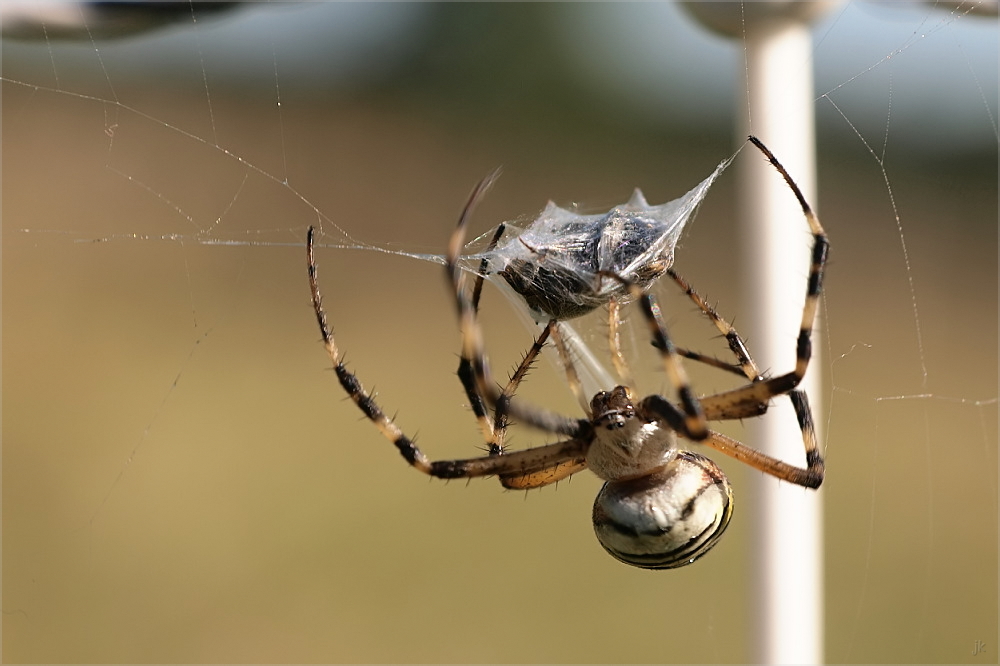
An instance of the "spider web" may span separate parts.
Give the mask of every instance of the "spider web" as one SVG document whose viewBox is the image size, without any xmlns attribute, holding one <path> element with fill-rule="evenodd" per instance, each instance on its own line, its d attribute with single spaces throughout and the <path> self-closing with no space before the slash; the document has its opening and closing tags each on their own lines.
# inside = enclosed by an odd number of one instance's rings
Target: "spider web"
<svg viewBox="0 0 1000 666">
<path fill-rule="evenodd" d="M 744 548 L 754 506 L 743 497 L 725 541 L 698 565 L 659 576 L 615 564 L 596 545 L 587 513 L 600 482 L 587 474 L 521 501 L 489 482 L 426 484 L 357 413 L 327 371 L 310 310 L 302 245 L 309 224 L 321 228 L 320 279 L 333 326 L 350 366 L 432 458 L 478 456 L 479 436 L 456 379 L 458 336 L 438 257 L 473 184 L 501 163 L 505 174 L 476 210 L 471 232 L 484 236 L 501 220 L 529 221 L 550 201 L 605 212 L 640 188 L 653 204 L 681 197 L 733 154 L 731 96 L 711 81 L 739 76 L 739 45 L 705 35 L 673 6 L 339 5 L 252 6 L 212 15 L 187 5 L 160 28 L 109 38 L 101 19 L 90 17 L 73 32 L 50 19 L 38 39 L 2 42 L 5 347 L 3 659 L 10 661 L 746 661 L 750 627 Z M 829 466 L 825 492 L 827 658 L 831 661 L 993 661 L 997 652 L 997 23 L 976 4 L 894 7 L 853 4 L 834 9 L 814 30 L 821 217 L 833 243 L 820 321 L 823 441 Z M 734 178 L 724 172 L 681 237 L 674 265 L 738 327 L 749 315 L 740 297 Z M 495 375 L 514 366 L 531 338 L 505 296 L 488 287 L 481 312 Z M 682 296 L 665 283 L 659 290 L 672 335 L 680 344 L 724 357 L 725 346 Z M 579 413 L 558 372 L 542 363 L 525 381 L 523 396 L 569 414 Z M 625 337 L 641 392 L 664 391 L 665 381 L 639 325 Z M 691 367 L 694 385 L 703 394 L 734 385 L 722 373 Z M 599 357 L 605 329 L 596 315 L 576 326 Z M 545 436 L 514 426 L 511 446 L 539 445 Z M 739 491 L 752 472 L 720 460 Z M 716 76 L 678 66 L 694 53 Z"/>
</svg>

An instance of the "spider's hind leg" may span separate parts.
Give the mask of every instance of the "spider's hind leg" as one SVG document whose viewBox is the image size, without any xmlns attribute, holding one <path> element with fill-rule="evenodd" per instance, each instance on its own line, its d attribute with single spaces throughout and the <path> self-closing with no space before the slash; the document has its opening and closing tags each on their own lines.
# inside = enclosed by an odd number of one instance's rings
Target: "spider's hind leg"
<svg viewBox="0 0 1000 666">
<path fill-rule="evenodd" d="M 796 348 L 796 362 L 793 370 L 779 376 L 754 380 L 745 386 L 702 398 L 701 403 L 708 419 L 742 418 L 755 415 L 755 411 L 766 407 L 771 399 L 787 394 L 792 403 L 803 439 L 806 461 L 806 468 L 794 467 L 712 431 L 705 443 L 718 450 L 786 481 L 813 488 L 820 487 L 825 475 L 825 464 L 817 442 L 813 420 L 806 393 L 798 388 L 808 367 L 812 348 L 811 336 L 821 293 L 823 278 L 829 247 L 829 241 L 823 228 L 798 186 L 770 150 L 756 136 L 748 138 L 778 171 L 797 199 L 813 236 L 810 268 Z"/>
<path fill-rule="evenodd" d="M 772 398 L 785 394 L 791 394 L 798 386 L 805 374 L 812 354 L 811 335 L 817 312 L 829 247 L 829 241 L 819 219 L 812 210 L 798 186 L 770 150 L 756 137 L 748 137 L 778 171 L 797 199 L 813 236 L 810 267 L 800 325 L 796 345 L 796 360 L 794 369 L 784 374 L 755 381 L 743 387 L 721 393 L 712 398 L 720 409 L 724 407 L 732 414 L 714 418 L 741 418 L 748 415 L 753 406 L 766 405 Z M 796 406 L 796 410 L 800 415 L 809 408 Z M 798 399 L 793 397 L 793 406 Z"/>
</svg>

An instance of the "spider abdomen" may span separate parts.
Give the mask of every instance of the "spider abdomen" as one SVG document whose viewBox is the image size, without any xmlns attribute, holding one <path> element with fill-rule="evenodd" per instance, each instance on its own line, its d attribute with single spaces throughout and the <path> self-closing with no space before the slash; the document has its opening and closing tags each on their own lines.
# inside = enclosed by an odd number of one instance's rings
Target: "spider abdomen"
<svg viewBox="0 0 1000 666">
<path fill-rule="evenodd" d="M 687 451 L 678 451 L 674 459 L 650 475 L 628 480 L 606 482 L 596 499 L 593 510 L 593 523 L 598 540 L 608 553 L 624 563 L 643 568 L 654 569 L 676 568 L 693 562 L 713 547 L 728 525 L 732 514 L 732 492 L 728 479 L 717 465 L 706 457 Z"/>
</svg>

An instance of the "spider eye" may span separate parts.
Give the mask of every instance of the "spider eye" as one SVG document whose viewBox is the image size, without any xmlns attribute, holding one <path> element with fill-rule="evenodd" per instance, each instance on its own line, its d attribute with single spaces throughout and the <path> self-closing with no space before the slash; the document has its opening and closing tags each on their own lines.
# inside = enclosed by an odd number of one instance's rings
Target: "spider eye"
<svg viewBox="0 0 1000 666">
<path fill-rule="evenodd" d="M 631 480 L 607 482 L 602 488 L 594 504 L 593 519 L 596 536 L 607 552 L 624 563 L 647 569 L 677 568 L 692 563 L 713 547 L 728 525 L 732 514 L 732 492 L 728 480 L 718 466 L 708 458 L 691 452 L 679 451 L 673 460 L 654 474 Z"/>
</svg>

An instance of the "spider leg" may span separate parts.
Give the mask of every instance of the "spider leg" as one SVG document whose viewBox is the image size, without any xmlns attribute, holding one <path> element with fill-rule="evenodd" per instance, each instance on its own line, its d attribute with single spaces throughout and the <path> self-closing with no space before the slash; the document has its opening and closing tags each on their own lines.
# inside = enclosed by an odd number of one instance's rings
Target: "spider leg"
<svg viewBox="0 0 1000 666">
<path fill-rule="evenodd" d="M 612 298 L 608 304 L 608 342 L 613 363 L 620 382 L 624 385 L 631 386 L 635 385 L 630 369 L 621 349 L 620 332 L 621 317 L 620 312 L 620 304 L 616 298 Z"/>
<path fill-rule="evenodd" d="M 691 440 L 699 441 L 708 436 L 707 422 L 698 398 L 692 390 L 678 352 L 667 332 L 662 317 L 659 305 L 653 295 L 643 291 L 641 287 L 614 272 L 600 270 L 597 275 L 615 279 L 627 289 L 632 299 L 639 301 L 645 319 L 649 327 L 653 346 L 660 351 L 661 357 L 668 380 L 677 392 L 681 405 L 681 410 L 661 396 L 650 396 L 642 400 L 639 406 L 640 411 L 653 412 L 666 421 L 671 428 Z"/>
<path fill-rule="evenodd" d="M 772 398 L 788 393 L 803 437 L 807 467 L 803 469 L 787 464 L 720 434 L 712 432 L 705 443 L 760 470 L 796 484 L 814 488 L 819 487 L 824 478 L 825 464 L 817 443 L 813 418 L 806 393 L 797 387 L 805 375 L 811 355 L 811 335 L 822 287 L 822 283 L 829 246 L 829 241 L 819 221 L 792 178 L 771 152 L 755 136 L 748 139 L 762 152 L 783 177 L 799 202 L 813 236 L 812 256 L 804 306 L 796 347 L 796 364 L 793 370 L 777 377 L 765 379 L 750 378 L 751 384 L 700 399 L 707 418 L 714 420 L 741 418 L 763 414 Z M 732 349 L 734 340 L 727 335 Z M 738 358 L 740 353 L 734 348 Z"/>
<path fill-rule="evenodd" d="M 586 451 L 589 446 L 581 440 L 567 440 L 579 447 L 578 451 L 568 446 L 559 448 L 558 452 L 562 457 L 557 463 L 547 462 L 546 466 L 538 470 L 513 473 L 508 472 L 499 474 L 502 486 L 508 489 L 525 490 L 537 488 L 555 483 L 587 468 Z M 506 457 L 516 455 L 524 452 L 520 451 L 503 456 Z"/>
<path fill-rule="evenodd" d="M 538 487 L 560 480 L 587 467 L 585 458 L 589 443 L 578 439 L 568 439 L 556 443 L 524 450 L 509 452 L 501 456 L 490 456 L 461 460 L 439 461 L 432 463 L 432 475 L 444 478 L 466 478 L 498 475 L 506 488 L 523 489 Z"/>
<path fill-rule="evenodd" d="M 776 378 L 766 379 L 762 377 L 745 344 L 738 332 L 695 292 L 691 286 L 671 268 L 667 272 L 726 338 L 735 357 L 740 370 L 752 383 L 741 389 L 701 399 L 706 412 L 712 411 L 711 419 L 734 419 L 763 414 L 771 398 L 791 391 L 802 381 L 811 357 L 811 333 L 816 314 L 829 247 L 829 241 L 818 219 L 795 182 L 769 149 L 757 137 L 749 136 L 750 140 L 779 172 L 797 199 L 813 235 L 813 249 L 805 302 L 796 348 L 796 365 L 794 370 Z M 681 355 L 725 370 L 736 371 L 735 367 L 688 350 L 677 350 Z"/>
<path fill-rule="evenodd" d="M 384 412 L 370 393 L 366 392 L 355 374 L 346 369 L 328 322 L 318 284 L 318 271 L 314 253 L 315 228 L 309 227 L 306 245 L 309 281 L 314 311 L 324 344 L 341 386 L 361 411 L 396 448 L 411 466 L 428 475 L 445 479 L 498 475 L 505 484 L 515 488 L 535 487 L 556 481 L 586 467 L 585 456 L 591 440 L 574 438 L 552 444 L 503 455 L 461 460 L 430 461 L 416 445 Z"/>
<path fill-rule="evenodd" d="M 807 468 L 799 468 L 785 463 L 737 442 L 731 446 L 734 441 L 712 432 L 710 436 L 716 443 L 709 441 L 702 442 L 724 453 L 745 462 L 758 469 L 790 482 L 816 489 L 822 483 L 825 472 L 825 464 L 818 446 L 812 414 L 805 391 L 793 387 L 786 392 L 793 405 L 805 448 Z M 758 416 L 766 412 L 768 402 L 761 402 L 754 392 L 754 387 L 767 380 L 735 390 L 699 398 L 707 420 L 737 419 Z"/>
<path fill-rule="evenodd" d="M 741 377 L 745 377 L 744 373 L 740 366 L 728 363 L 720 359 L 685 348 L 680 347 L 676 347 L 677 354 L 682 357 L 696 362 L 716 368 L 723 371 L 738 375 Z"/>
<path fill-rule="evenodd" d="M 503 437 L 509 421 L 510 403 L 518 386 L 541 350 L 550 334 L 554 340 L 564 363 L 571 387 L 576 394 L 580 394 L 579 383 L 567 350 L 558 332 L 558 321 L 550 320 L 511 377 L 508 383 L 496 398 L 494 413 L 494 439 L 490 444 L 490 455 L 521 458 L 526 451 L 507 453 L 503 447 Z M 555 483 L 587 468 L 586 451 L 589 445 L 580 439 L 572 439 L 559 445 L 560 458 L 554 460 L 549 456 L 547 465 L 538 469 L 526 469 L 513 473 L 499 473 L 501 485 L 508 489 L 528 490 Z M 578 451 L 571 447 L 570 443 L 580 447 Z M 520 409 L 515 408 L 515 413 L 522 413 Z"/>
<path fill-rule="evenodd" d="M 504 437 L 509 420 L 508 410 L 511 399 L 550 335 L 555 339 L 574 393 L 580 394 L 579 383 L 570 359 L 556 329 L 556 320 L 551 320 L 541 332 L 523 358 L 503 390 L 498 392 L 491 387 L 489 402 L 494 411 L 494 419 L 490 421 L 484 394 L 479 385 L 469 346 L 464 343 L 460 356 L 458 374 L 492 455 L 502 455 L 504 451 Z M 499 175 L 498 169 L 479 182 L 470 195 L 464 207 L 449 244 L 446 260 L 446 272 L 451 287 L 454 291 L 460 320 L 467 309 L 471 313 L 472 322 L 477 322 L 478 308 L 488 263 L 485 257 L 481 262 L 470 296 L 466 286 L 464 273 L 457 262 L 464 244 L 464 231 L 475 206 Z M 505 225 L 501 224 L 490 241 L 487 250 L 494 249 L 505 229 Z"/>
<path fill-rule="evenodd" d="M 802 317 L 796 344 L 796 362 L 793 370 L 780 376 L 754 381 L 750 384 L 703 399 L 706 409 L 711 409 L 717 419 L 740 418 L 763 413 L 772 397 L 792 392 L 803 379 L 811 357 L 811 334 L 822 289 L 822 283 L 829 247 L 829 241 L 819 221 L 792 178 L 769 150 L 755 136 L 748 139 L 762 152 L 783 177 L 799 202 L 813 236 L 813 244 L 810 269 Z M 792 398 L 794 404 L 800 399 Z M 795 407 L 798 414 L 801 408 Z"/>
<path fill-rule="evenodd" d="M 486 358 L 481 333 L 474 311 L 466 305 L 462 308 L 460 323 L 464 354 L 470 358 L 473 372 L 478 390 L 484 397 L 487 403 L 495 408 L 501 399 L 502 394 L 492 379 L 489 364 Z M 570 418 L 548 410 L 530 406 L 521 401 L 509 400 L 505 403 L 506 412 L 518 420 L 542 430 L 575 438 L 590 440 L 592 428 L 589 420 Z M 467 304 L 467 299 L 459 299 Z"/>
<path fill-rule="evenodd" d="M 741 336 L 731 324 L 717 313 L 715 309 L 700 296 L 687 281 L 672 269 L 668 269 L 667 273 L 685 293 L 713 323 L 726 339 L 730 349 L 736 358 L 736 365 L 731 365 L 719 360 L 694 352 L 679 349 L 678 353 L 685 357 L 744 376 L 752 382 L 758 382 L 764 379 Z M 763 415 L 767 410 L 769 402 L 745 402 L 730 404 L 728 400 L 718 399 L 714 396 L 701 396 L 700 400 L 707 420 L 739 419 Z"/>
<path fill-rule="evenodd" d="M 470 360 L 463 353 L 460 358 L 457 374 L 466 393 L 471 408 L 479 424 L 484 440 L 489 443 L 491 453 L 495 447 L 498 453 L 502 447 L 502 443 L 496 442 L 497 436 L 496 429 L 490 419 L 486 405 L 476 388 Z M 480 274 L 476 280 L 472 307 L 477 310 L 483 281 L 483 273 L 486 269 L 486 260 L 484 259 L 480 267 Z M 503 231 L 503 225 L 500 225 L 497 232 L 491 241 L 489 247 L 493 248 Z"/>
<path fill-rule="evenodd" d="M 813 244 L 809 277 L 807 284 L 806 295 L 796 348 L 796 365 L 793 371 L 782 376 L 759 383 L 776 389 L 791 384 L 786 391 L 797 386 L 805 374 L 811 355 L 811 334 L 822 290 L 822 284 L 829 248 L 829 241 L 823 228 L 797 185 L 785 169 L 767 147 L 756 137 L 750 135 L 749 140 L 760 150 L 781 175 L 797 199 L 813 235 Z"/>
<path fill-rule="evenodd" d="M 732 365 L 711 357 L 695 352 L 678 349 L 678 353 L 687 358 L 742 375 L 751 381 L 759 381 L 762 377 L 743 339 L 733 326 L 718 314 L 716 310 L 703 299 L 683 277 L 671 268 L 665 271 L 712 323 L 726 339 L 730 349 L 736 358 L 736 366 Z"/>
<path fill-rule="evenodd" d="M 551 322 L 535 340 L 532 346 L 525 354 L 521 362 L 510 378 L 499 399 L 491 422 L 486 404 L 477 388 L 470 359 L 462 352 L 457 373 L 463 386 L 474 414 L 477 419 L 491 455 L 501 455 L 504 451 L 504 442 L 506 429 L 509 420 L 506 413 L 506 404 L 514 393 L 543 347 L 550 332 Z M 489 260 L 485 258 L 480 261 L 479 270 L 475 280 L 471 300 L 471 308 L 477 313 Z M 505 225 L 500 223 L 487 248 L 487 252 L 495 248 L 505 229 Z M 471 197 L 460 219 L 460 225 L 464 226 L 470 207 L 475 201 Z M 473 197 L 482 190 L 481 184 L 474 192 Z M 450 266 L 448 276 L 452 276 Z"/>
<path fill-rule="evenodd" d="M 314 254 L 314 243 L 315 229 L 309 226 L 306 242 L 309 280 L 314 310 L 324 344 L 341 385 L 355 404 L 386 438 L 393 443 L 408 463 L 423 473 L 435 475 L 432 464 L 413 442 L 384 413 L 370 394 L 365 392 L 360 382 L 355 375 L 346 369 L 328 323 L 326 314 L 322 305 L 322 298 L 318 284 L 318 272 Z"/>
<path fill-rule="evenodd" d="M 570 350 L 561 334 L 557 321 L 553 320 L 549 323 L 552 329 L 552 337 L 559 354 L 562 361 L 568 384 L 571 391 L 585 413 L 590 417 L 590 403 L 583 391 L 582 385 L 571 355 Z"/>
<path fill-rule="evenodd" d="M 629 284 L 629 289 L 640 302 L 643 314 L 649 326 L 654 346 L 660 351 L 666 374 L 671 385 L 676 390 L 682 407 L 682 411 L 660 396 L 650 396 L 663 402 L 660 408 L 662 415 L 673 429 L 689 439 L 699 441 L 707 437 L 709 431 L 703 410 L 689 383 L 678 353 L 665 328 L 659 306 L 652 294 L 642 292 L 637 285 Z"/>
<path fill-rule="evenodd" d="M 805 446 L 807 467 L 802 468 L 786 463 L 715 431 L 710 431 L 708 437 L 702 443 L 718 451 L 743 462 L 761 471 L 793 484 L 816 489 L 822 484 L 825 474 L 825 464 L 819 452 L 811 412 L 805 392 L 796 390 L 789 393 L 793 403 Z"/>
<path fill-rule="evenodd" d="M 481 395 L 476 388 L 470 360 L 464 352 L 461 354 L 457 373 L 465 391 L 471 408 L 478 422 L 483 438 L 488 444 L 491 453 L 500 453 L 502 449 L 502 441 L 503 433 L 497 434 L 495 425 L 491 420 L 486 406 Z M 495 170 L 478 183 L 470 195 L 459 218 L 458 227 L 464 227 L 477 203 L 488 190 L 499 174 L 499 170 Z M 478 310 L 485 274 L 489 263 L 485 257 L 480 264 L 471 299 L 471 308 Z M 488 245 L 487 251 L 494 249 L 505 229 L 505 224 L 500 224 Z M 462 271 L 456 264 L 446 266 L 450 286 L 457 278 L 455 271 Z"/>
<path fill-rule="evenodd" d="M 453 232 L 446 256 L 446 267 L 456 299 L 459 316 L 462 345 L 462 356 L 469 360 L 471 373 L 474 378 L 477 392 L 484 398 L 486 403 L 496 409 L 501 400 L 502 393 L 492 379 L 476 314 L 463 271 L 458 264 L 459 255 L 464 244 L 465 227 L 464 218 Z M 520 402 L 508 399 L 504 403 L 505 412 L 532 426 L 553 433 L 589 441 L 592 429 L 589 420 L 566 417 L 551 411 L 525 405 Z"/>
<path fill-rule="evenodd" d="M 546 326 L 536 339 L 532 346 L 525 354 L 522 360 L 497 398 L 494 410 L 493 433 L 493 438 L 489 440 L 489 450 L 491 455 L 500 455 L 504 453 L 504 436 L 509 423 L 508 412 L 509 403 L 521 382 L 536 359 L 554 328 L 556 322 L 552 320 Z M 476 388 L 475 377 L 470 374 L 467 389 L 471 387 L 482 400 Z M 471 369 L 471 363 L 467 366 Z"/>
<path fill-rule="evenodd" d="M 788 394 L 792 402 L 803 438 L 807 467 L 803 468 L 786 463 L 715 431 L 709 430 L 707 436 L 699 442 L 784 481 L 811 488 L 818 488 L 824 480 L 825 464 L 818 447 L 812 415 L 807 396 L 803 391 L 793 390 Z M 683 421 L 678 409 L 661 396 L 653 395 L 642 400 L 638 410 L 647 418 L 651 416 L 662 418 L 671 427 L 683 434 Z M 707 418 L 712 419 L 711 410 L 706 406 L 705 413 Z"/>
</svg>

